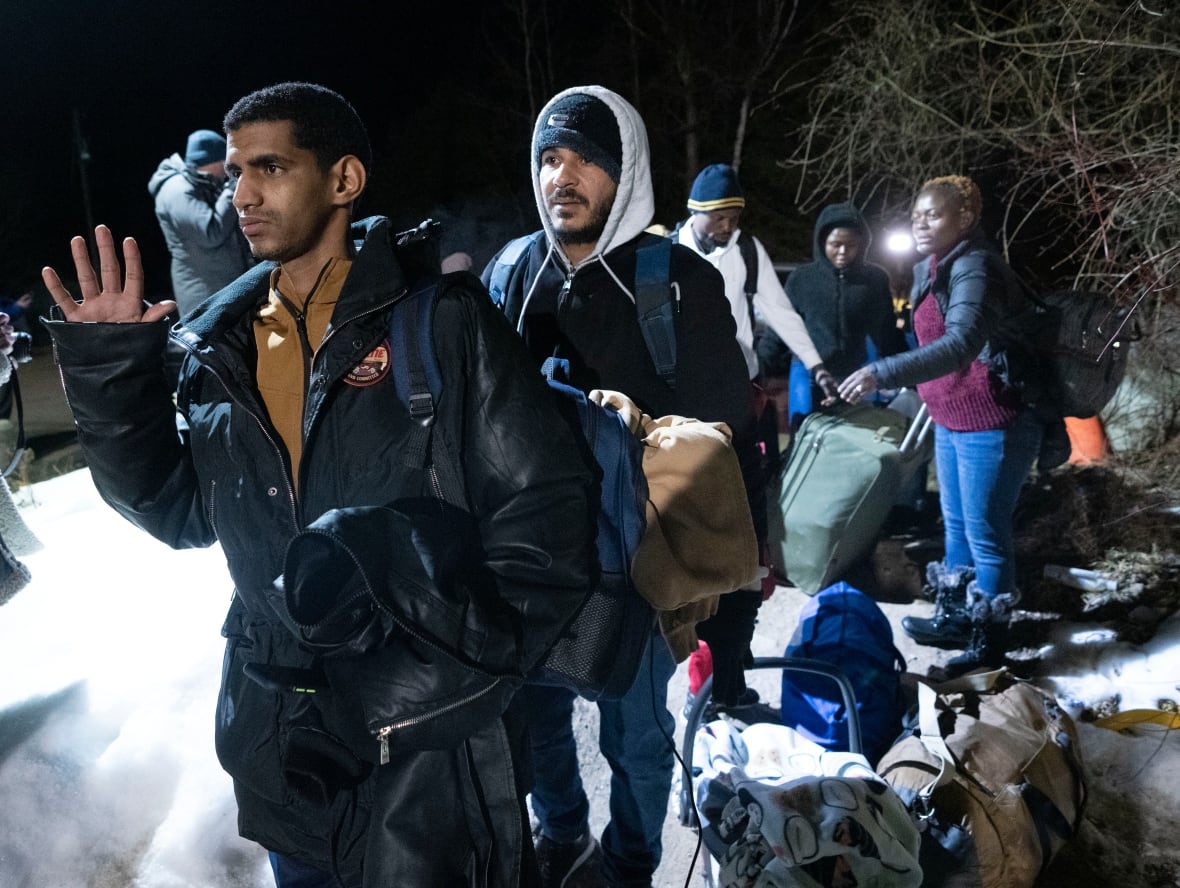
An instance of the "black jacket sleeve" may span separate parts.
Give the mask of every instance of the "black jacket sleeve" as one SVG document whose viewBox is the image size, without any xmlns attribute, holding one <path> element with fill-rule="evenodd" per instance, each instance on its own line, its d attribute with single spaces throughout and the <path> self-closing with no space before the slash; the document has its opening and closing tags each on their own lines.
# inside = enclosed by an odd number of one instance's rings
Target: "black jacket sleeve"
<svg viewBox="0 0 1180 888">
<path fill-rule="evenodd" d="M 177 431 L 177 414 L 172 398 L 172 382 L 165 368 L 166 323 L 116 324 L 92 324 L 46 321 L 86 462 L 102 498 L 129 521 L 174 548 L 200 547 L 212 544 L 216 537 L 207 517 L 191 458 Z"/>
<path fill-rule="evenodd" d="M 989 259 L 986 249 L 968 250 L 953 261 L 944 286 L 941 272 L 935 280 L 935 292 L 926 298 L 939 298 L 939 290 L 946 286 L 945 323 L 946 331 L 944 335 L 913 350 L 877 360 L 869 366 L 880 387 L 889 388 L 912 386 L 938 378 L 965 366 L 980 355 L 990 334 L 999 327 L 1007 297 L 1007 284 L 997 264 Z M 920 290 L 927 282 L 919 275 L 915 282 L 915 309 L 921 300 Z"/>
</svg>

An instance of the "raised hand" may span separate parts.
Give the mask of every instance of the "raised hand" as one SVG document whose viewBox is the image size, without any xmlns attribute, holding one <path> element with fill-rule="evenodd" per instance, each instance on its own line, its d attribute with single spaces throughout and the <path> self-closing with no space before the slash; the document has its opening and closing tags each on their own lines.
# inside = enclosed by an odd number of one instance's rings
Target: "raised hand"
<svg viewBox="0 0 1180 888">
<path fill-rule="evenodd" d="M 125 278 L 122 272 L 112 233 L 104 224 L 95 228 L 95 237 L 98 250 L 100 275 L 96 276 L 88 254 L 86 241 L 79 236 L 73 238 L 70 245 L 82 299 L 78 302 L 64 285 L 55 270 L 47 266 L 42 269 L 42 279 L 66 321 L 118 323 L 153 322 L 160 320 L 175 308 L 175 302 L 169 299 L 146 307 L 143 301 L 144 286 L 141 257 L 134 237 L 123 240 L 123 256 L 126 267 Z"/>
</svg>

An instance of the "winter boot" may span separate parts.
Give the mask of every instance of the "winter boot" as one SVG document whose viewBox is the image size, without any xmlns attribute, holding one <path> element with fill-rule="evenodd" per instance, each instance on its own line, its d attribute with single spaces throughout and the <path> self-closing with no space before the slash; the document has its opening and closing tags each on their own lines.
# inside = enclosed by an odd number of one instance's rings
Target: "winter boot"
<svg viewBox="0 0 1180 888">
<path fill-rule="evenodd" d="M 990 598 L 979 593 L 974 583 L 968 588 L 968 610 L 971 622 L 970 640 L 962 653 L 949 660 L 944 668 L 947 679 L 954 678 L 981 667 L 995 668 L 1002 665 L 1006 650 L 1010 614 L 1015 601 L 1011 595 L 1000 595 Z"/>
<path fill-rule="evenodd" d="M 951 570 L 940 562 L 932 562 L 927 565 L 927 588 L 934 592 L 935 614 L 929 619 L 911 616 L 902 617 L 902 629 L 917 643 L 949 650 L 961 650 L 967 646 L 971 636 L 971 620 L 967 608 L 967 587 L 974 579 L 974 568 L 966 567 Z"/>
</svg>

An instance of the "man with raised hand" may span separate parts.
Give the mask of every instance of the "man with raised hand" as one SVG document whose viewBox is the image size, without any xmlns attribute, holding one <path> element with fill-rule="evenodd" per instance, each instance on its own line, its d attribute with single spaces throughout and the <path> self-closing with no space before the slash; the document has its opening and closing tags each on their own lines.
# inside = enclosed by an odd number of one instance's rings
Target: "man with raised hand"
<svg viewBox="0 0 1180 888">
<path fill-rule="evenodd" d="M 346 99 L 315 83 L 281 83 L 240 98 L 224 119 L 237 218 L 259 264 L 170 328 L 161 322 L 173 304 L 144 305 L 140 254 L 133 238 L 123 241 L 124 278 L 111 231 L 96 230 L 101 273 L 96 276 L 80 236 L 71 245 L 82 298 L 77 302 L 51 268 L 42 273 L 63 319 L 48 324 L 87 462 L 103 498 L 126 518 L 175 548 L 221 544 L 236 588 L 222 632 L 228 639 L 214 735 L 221 764 L 233 776 L 241 834 L 267 848 L 279 888 L 357 888 L 536 885 L 537 880 L 519 758 L 524 731 L 513 707 L 515 692 L 586 597 L 592 574 L 592 476 L 523 348 L 474 276 L 461 272 L 436 279 L 401 262 L 386 218 L 352 219 L 372 166 L 366 129 Z M 437 466 L 409 458 L 421 426 L 399 398 L 394 350 L 406 341 L 394 323 L 398 301 L 423 297 L 422 281 L 433 286 L 431 333 L 442 386 L 429 431 L 454 458 L 462 511 L 438 494 Z M 175 409 L 162 363 L 169 337 L 185 349 Z M 174 409 L 188 421 L 178 436 Z"/>
</svg>

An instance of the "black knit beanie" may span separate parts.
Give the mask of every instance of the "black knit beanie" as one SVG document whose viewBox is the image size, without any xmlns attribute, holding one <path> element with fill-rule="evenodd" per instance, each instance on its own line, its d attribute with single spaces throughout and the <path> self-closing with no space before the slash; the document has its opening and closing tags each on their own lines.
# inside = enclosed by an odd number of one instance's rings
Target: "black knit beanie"
<svg viewBox="0 0 1180 888">
<path fill-rule="evenodd" d="M 534 162 L 539 165 L 541 154 L 548 148 L 560 147 L 577 152 L 603 169 L 615 183 L 619 183 L 622 160 L 622 149 L 620 132 L 614 112 L 599 98 L 585 93 L 572 93 L 558 100 L 549 109 L 536 137 L 534 148 Z"/>
<path fill-rule="evenodd" d="M 692 186 L 687 204 L 688 209 L 697 212 L 707 212 L 730 208 L 744 208 L 745 204 L 744 196 L 736 170 L 732 166 L 720 163 L 706 166 L 697 176 Z"/>
</svg>

